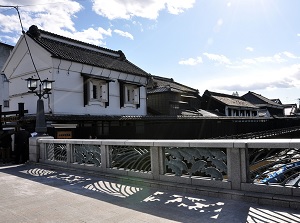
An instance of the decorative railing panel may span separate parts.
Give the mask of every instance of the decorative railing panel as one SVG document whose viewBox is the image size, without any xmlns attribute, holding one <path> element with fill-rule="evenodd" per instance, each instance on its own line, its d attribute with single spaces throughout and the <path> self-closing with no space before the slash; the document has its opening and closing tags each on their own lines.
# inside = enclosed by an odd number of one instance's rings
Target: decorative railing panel
<svg viewBox="0 0 300 223">
<path fill-rule="evenodd" d="M 46 145 L 46 159 L 53 161 L 67 162 L 67 157 L 66 144 L 58 143 L 50 143 Z"/>
<path fill-rule="evenodd" d="M 137 171 L 150 172 L 151 170 L 151 166 L 150 149 L 149 147 L 135 146 L 120 146 L 114 145 L 116 146 L 110 146 L 112 168 L 124 169 L 129 170 Z"/>
<path fill-rule="evenodd" d="M 82 164 L 86 164 L 90 165 L 99 166 L 101 165 L 101 150 L 99 145 L 79 144 L 81 145 L 76 144 L 72 146 L 74 151 L 73 154 L 74 163 Z"/>
<path fill-rule="evenodd" d="M 227 174 L 226 154 L 223 150 L 219 149 L 201 148 L 188 148 L 172 147 L 168 147 L 170 148 L 165 148 L 165 152 L 167 171 L 169 170 L 177 176 L 181 176 L 182 174 L 186 174 L 192 176 L 200 176 L 205 177 L 209 176 L 213 179 L 218 180 L 223 180 L 223 176 Z"/>
<path fill-rule="evenodd" d="M 300 187 L 300 148 L 255 148 L 253 149 L 249 149 L 248 154 L 249 152 L 250 175 L 251 181 L 256 183 L 269 184 L 276 184 L 280 185 L 289 186 Z"/>
</svg>

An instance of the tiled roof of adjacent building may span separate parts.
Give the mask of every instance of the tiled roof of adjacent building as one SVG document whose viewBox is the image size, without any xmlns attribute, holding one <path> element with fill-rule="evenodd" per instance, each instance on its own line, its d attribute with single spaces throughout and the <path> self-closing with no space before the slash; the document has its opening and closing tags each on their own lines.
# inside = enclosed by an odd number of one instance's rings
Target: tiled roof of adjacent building
<svg viewBox="0 0 300 223">
<path fill-rule="evenodd" d="M 152 80 L 150 81 L 149 82 L 147 89 L 147 93 L 158 93 L 171 91 L 174 92 L 187 92 L 197 94 L 199 93 L 197 89 L 192 88 L 176 82 L 172 79 L 174 78 L 168 78 L 156 76 L 152 75 Z"/>
<path fill-rule="evenodd" d="M 224 104 L 228 105 L 229 106 L 240 107 L 257 108 L 257 107 L 249 102 L 245 101 L 241 99 L 226 97 L 216 96 L 212 96 L 212 97 L 221 102 Z"/>
<path fill-rule="evenodd" d="M 258 107 L 249 102 L 238 96 L 230 95 L 219 93 L 213 92 L 206 90 L 203 94 L 211 97 L 228 106 L 240 107 L 251 108 L 258 108 Z"/>
<path fill-rule="evenodd" d="M 258 106 L 262 106 L 263 105 L 267 106 L 267 105 L 276 107 L 281 108 L 283 108 L 283 105 L 275 102 L 261 95 L 254 92 L 249 91 L 248 93 L 243 96 L 244 97 L 248 100 L 247 97 L 247 95 L 251 95 L 255 97 L 260 101 L 257 103 L 253 101 L 251 102 L 254 104 Z"/>
<path fill-rule="evenodd" d="M 93 45 L 55 34 L 39 29 L 35 26 L 31 26 L 27 34 L 35 40 L 38 44 L 51 53 L 53 57 L 66 60 L 85 64 L 99 67 L 117 71 L 140 76 L 145 76 L 147 77 L 151 75 L 126 59 L 125 55 L 121 50 L 117 51 Z"/>
</svg>

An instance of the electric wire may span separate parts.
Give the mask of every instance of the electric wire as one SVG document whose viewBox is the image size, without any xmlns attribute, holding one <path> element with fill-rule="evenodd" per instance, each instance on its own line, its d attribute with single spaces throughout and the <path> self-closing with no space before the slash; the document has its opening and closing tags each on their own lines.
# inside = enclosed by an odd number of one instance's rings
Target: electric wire
<svg viewBox="0 0 300 223">
<path fill-rule="evenodd" d="M 42 81 L 40 77 L 34 61 L 33 58 L 29 45 L 27 40 L 25 31 L 24 30 L 20 14 L 18 7 L 19 9 L 19 6 L 4 6 L 0 5 L 0 7 L 8 7 L 16 9 L 18 16 L 22 32 L 22 33 L 24 36 L 25 41 L 30 57 L 34 68 L 38 78 L 40 81 L 41 83 Z"/>
</svg>

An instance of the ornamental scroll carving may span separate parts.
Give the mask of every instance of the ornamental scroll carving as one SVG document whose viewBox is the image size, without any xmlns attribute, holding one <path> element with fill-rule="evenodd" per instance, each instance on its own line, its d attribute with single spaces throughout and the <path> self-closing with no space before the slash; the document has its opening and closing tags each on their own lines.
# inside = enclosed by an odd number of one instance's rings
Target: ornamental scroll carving
<svg viewBox="0 0 300 223">
<path fill-rule="evenodd" d="M 166 162 L 167 168 L 169 169 L 178 176 L 185 174 L 192 176 L 209 176 L 213 179 L 218 180 L 223 180 L 223 175 L 227 174 L 226 155 L 224 151 L 220 149 L 198 148 L 187 148 L 171 147 L 169 148 L 165 148 Z"/>
</svg>

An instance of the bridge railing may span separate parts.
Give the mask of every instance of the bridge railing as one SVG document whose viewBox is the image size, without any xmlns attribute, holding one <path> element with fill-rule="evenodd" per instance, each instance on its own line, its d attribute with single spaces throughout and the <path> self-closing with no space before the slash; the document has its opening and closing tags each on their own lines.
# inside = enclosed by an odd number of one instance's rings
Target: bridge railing
<svg viewBox="0 0 300 223">
<path fill-rule="evenodd" d="M 293 155 L 288 157 L 289 162 L 296 162 L 300 159 L 300 155 L 297 149 L 300 148 L 300 139 L 284 139 L 212 140 L 111 140 L 89 139 L 84 140 L 72 139 L 31 138 L 30 153 L 30 158 L 32 161 L 68 167 L 78 169 L 83 169 L 96 171 L 100 173 L 132 177 L 144 180 L 152 180 L 157 183 L 175 183 L 176 187 L 196 188 L 196 190 L 214 189 L 219 192 L 228 191 L 234 192 L 241 196 L 247 192 L 261 192 L 276 195 L 300 196 L 300 189 L 296 184 L 287 186 L 281 183 L 255 182 L 254 177 L 259 174 L 264 175 L 257 170 L 267 171 L 263 168 L 267 165 L 272 169 L 271 163 L 279 164 L 283 152 L 290 155 L 293 150 Z M 258 161 L 258 156 L 264 156 L 263 158 Z M 297 174 L 294 170 L 293 175 Z"/>
</svg>

